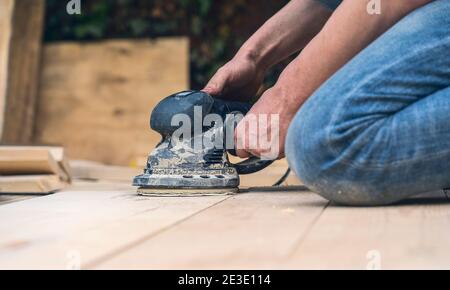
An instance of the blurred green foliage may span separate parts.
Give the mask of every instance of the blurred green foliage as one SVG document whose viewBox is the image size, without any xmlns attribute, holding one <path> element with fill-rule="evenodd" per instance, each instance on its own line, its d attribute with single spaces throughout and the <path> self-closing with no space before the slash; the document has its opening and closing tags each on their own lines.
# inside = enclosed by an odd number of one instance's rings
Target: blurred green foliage
<svg viewBox="0 0 450 290">
<path fill-rule="evenodd" d="M 81 0 L 82 10 L 82 15 L 67 15 L 66 8 L 68 1 L 54 0 L 47 0 L 47 12 L 45 32 L 45 38 L 47 42 L 68 40 L 91 41 L 114 38 L 153 38 L 165 36 L 189 36 L 191 45 L 191 87 L 195 89 L 201 88 L 218 68 L 233 56 L 240 46 L 252 33 L 285 4 L 289 0 Z M 268 87 L 275 82 L 276 78 L 284 64 L 282 64 L 272 70 L 265 83 Z"/>
</svg>

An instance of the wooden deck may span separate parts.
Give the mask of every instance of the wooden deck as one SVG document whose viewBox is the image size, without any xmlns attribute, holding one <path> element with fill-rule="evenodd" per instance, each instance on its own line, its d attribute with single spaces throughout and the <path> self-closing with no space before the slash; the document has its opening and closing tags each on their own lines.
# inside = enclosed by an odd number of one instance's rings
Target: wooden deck
<svg viewBox="0 0 450 290">
<path fill-rule="evenodd" d="M 47 269 L 287 269 L 347 269 L 450 268 L 450 203 L 444 192 L 438 192 L 408 200 L 396 206 L 369 208 L 338 207 L 300 186 L 278 188 L 270 187 L 254 188 L 238 195 L 203 197 L 140 197 L 135 194 L 135 190 L 125 182 L 77 182 L 68 190 L 47 196 L 33 198 L 0 196 L 0 269 L 20 268 Z"/>
</svg>

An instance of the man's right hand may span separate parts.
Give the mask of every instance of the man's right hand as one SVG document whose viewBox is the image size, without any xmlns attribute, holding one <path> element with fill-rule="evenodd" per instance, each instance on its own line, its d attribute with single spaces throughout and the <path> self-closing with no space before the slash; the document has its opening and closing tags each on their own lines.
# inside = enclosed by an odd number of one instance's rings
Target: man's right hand
<svg viewBox="0 0 450 290">
<path fill-rule="evenodd" d="M 223 99 L 239 101 L 250 101 L 256 94 L 262 85 L 266 70 L 259 67 L 255 61 L 250 57 L 243 57 L 238 55 L 218 70 L 205 87 L 203 91 L 209 94 Z"/>
</svg>

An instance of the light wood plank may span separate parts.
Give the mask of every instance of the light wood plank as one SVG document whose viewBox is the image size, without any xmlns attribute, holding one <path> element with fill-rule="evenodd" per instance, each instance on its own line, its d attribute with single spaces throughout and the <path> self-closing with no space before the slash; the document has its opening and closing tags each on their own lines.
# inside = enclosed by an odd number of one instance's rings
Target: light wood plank
<svg viewBox="0 0 450 290">
<path fill-rule="evenodd" d="M 329 206 L 305 240 L 300 242 L 287 267 L 293 268 L 336 269 L 405 269 L 450 268 L 450 205 L 444 194 L 440 191 L 431 195 L 410 199 L 394 206 L 366 208 Z"/>
<path fill-rule="evenodd" d="M 57 147 L 53 150 L 49 148 L 41 147 L 0 146 L 0 174 L 10 175 L 31 174 L 55 174 L 65 181 L 70 181 L 70 171 L 68 167 L 67 162 L 63 157 L 61 159 L 57 160 L 59 156 L 52 153 L 58 149 Z"/>
<path fill-rule="evenodd" d="M 104 191 L 98 188 L 95 192 L 87 188 L 76 191 L 69 191 L 0 206 L 0 269 L 54 269 L 77 268 L 100 261 L 114 253 L 120 252 L 144 240 L 205 209 L 227 198 L 226 196 L 217 196 L 197 198 L 148 198 L 138 197 L 135 193 L 135 189 L 130 187 L 126 191 L 123 185 L 118 186 L 119 190 L 110 190 L 114 187 L 110 183 Z"/>
<path fill-rule="evenodd" d="M 287 258 L 299 239 L 303 237 L 321 214 L 327 202 L 318 196 L 309 192 L 291 192 L 278 190 L 270 192 L 256 192 L 238 195 L 233 197 L 150 239 L 122 253 L 118 253 L 102 263 L 90 266 L 105 269 L 129 268 L 136 269 L 196 269 L 275 268 Z"/>
<path fill-rule="evenodd" d="M 56 175 L 20 175 L 16 176 L 0 176 L 0 193 L 16 194 L 35 195 L 43 195 L 50 194 L 67 187 L 67 183 L 61 180 L 60 176 Z"/>
</svg>

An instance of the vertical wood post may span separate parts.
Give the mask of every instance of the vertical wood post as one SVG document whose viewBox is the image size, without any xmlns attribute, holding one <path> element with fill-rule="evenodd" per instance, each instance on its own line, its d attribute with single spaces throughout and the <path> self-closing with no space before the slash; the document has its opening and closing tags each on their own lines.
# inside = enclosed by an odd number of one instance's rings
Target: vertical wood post
<svg viewBox="0 0 450 290">
<path fill-rule="evenodd" d="M 45 0 L 0 0 L 0 122 L 1 144 L 27 144 L 32 141 L 38 84 L 39 80 L 39 70 L 41 51 L 42 34 L 44 22 L 45 6 Z"/>
</svg>

